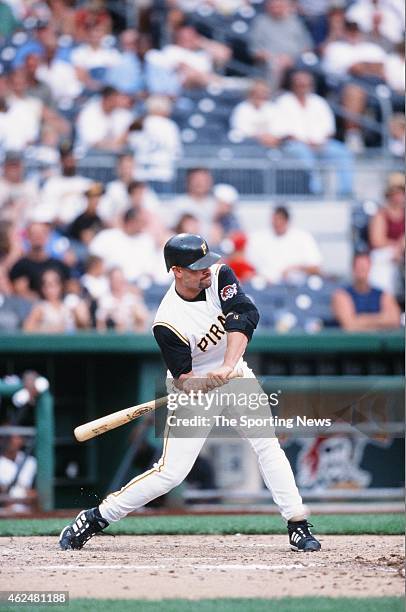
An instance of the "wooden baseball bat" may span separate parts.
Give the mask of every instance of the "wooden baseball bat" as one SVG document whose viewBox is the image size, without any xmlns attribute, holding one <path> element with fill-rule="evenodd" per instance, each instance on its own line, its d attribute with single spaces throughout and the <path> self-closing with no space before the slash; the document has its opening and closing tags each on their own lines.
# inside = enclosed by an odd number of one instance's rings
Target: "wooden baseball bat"
<svg viewBox="0 0 406 612">
<path fill-rule="evenodd" d="M 109 414 L 97 419 L 81 425 L 75 428 L 74 435 L 77 441 L 82 442 L 91 439 L 104 433 L 136 419 L 143 415 L 153 411 L 165 404 L 169 396 L 165 396 L 139 405 L 134 406 Z M 235 370 L 229 375 L 229 380 L 237 378 L 242 378 L 243 374 L 242 370 Z"/>
</svg>

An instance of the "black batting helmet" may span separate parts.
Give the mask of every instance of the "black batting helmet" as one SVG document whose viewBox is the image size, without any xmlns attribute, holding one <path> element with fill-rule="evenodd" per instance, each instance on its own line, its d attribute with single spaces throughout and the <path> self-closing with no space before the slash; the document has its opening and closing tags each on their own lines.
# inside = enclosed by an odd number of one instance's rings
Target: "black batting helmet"
<svg viewBox="0 0 406 612">
<path fill-rule="evenodd" d="M 194 270 L 202 270 L 208 268 L 219 260 L 221 256 L 210 251 L 207 242 L 199 235 L 184 233 L 172 236 L 166 243 L 164 249 L 164 256 L 166 265 L 168 272 L 174 266 L 178 266 Z"/>
</svg>

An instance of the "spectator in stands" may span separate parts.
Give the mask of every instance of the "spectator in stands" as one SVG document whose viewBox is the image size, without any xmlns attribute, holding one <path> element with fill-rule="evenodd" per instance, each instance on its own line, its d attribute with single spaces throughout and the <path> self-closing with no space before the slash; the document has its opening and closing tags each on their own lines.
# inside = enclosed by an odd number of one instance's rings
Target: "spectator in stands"
<svg viewBox="0 0 406 612">
<path fill-rule="evenodd" d="M 130 95 L 135 95 L 144 91 L 145 87 L 144 78 L 141 61 L 138 55 L 138 48 L 139 36 L 138 32 L 133 29 L 128 29 L 120 33 L 119 42 L 121 51 L 119 61 L 108 68 L 105 77 L 105 82 L 119 91 L 124 92 Z"/>
<path fill-rule="evenodd" d="M 128 208 L 136 210 L 139 214 L 142 221 L 142 230 L 148 233 L 155 238 L 161 235 L 163 228 L 163 223 L 159 216 L 160 208 L 159 201 L 152 190 L 148 186 L 145 182 L 139 181 L 132 181 L 128 187 Z"/>
<path fill-rule="evenodd" d="M 42 56 L 49 47 L 57 45 L 57 38 L 55 28 L 51 20 L 37 19 L 32 33 L 24 43 L 16 49 L 16 54 L 13 60 L 13 68 L 21 68 L 24 64 L 26 57 L 30 54 L 38 54 Z"/>
<path fill-rule="evenodd" d="M 167 62 L 161 51 L 153 48 L 152 40 L 150 34 L 143 33 L 139 35 L 138 54 L 143 68 L 146 90 L 151 94 L 166 95 L 173 99 L 177 97 L 181 90 L 181 85 L 180 76 L 177 71 L 177 65 L 171 62 Z"/>
<path fill-rule="evenodd" d="M 280 143 L 280 139 L 278 136 L 278 119 L 275 104 L 270 101 L 270 89 L 266 81 L 262 80 L 255 80 L 250 88 L 247 99 L 236 106 L 233 111 L 230 120 L 231 128 L 245 138 L 254 138 L 261 144 L 268 147 L 277 147 Z"/>
<path fill-rule="evenodd" d="M 385 42 L 390 45 L 396 44 L 404 39 L 405 19 L 405 12 L 403 0 L 391 0 L 388 2 L 385 0 L 356 0 L 347 10 L 346 16 L 349 21 L 356 23 L 362 32 L 374 37 L 379 44 L 385 44 Z"/>
<path fill-rule="evenodd" d="M 31 309 L 31 302 L 13 294 L 11 284 L 9 280 L 5 266 L 0 263 L 0 332 L 15 331 L 21 328 L 24 321 L 28 315 Z"/>
<path fill-rule="evenodd" d="M 208 234 L 213 219 L 215 208 L 215 200 L 212 194 L 213 181 L 212 176 L 209 170 L 204 168 L 193 168 L 188 171 L 186 183 L 186 194 L 177 198 L 174 203 L 174 209 L 178 219 L 183 213 L 190 213 L 198 219 L 204 235 Z"/>
<path fill-rule="evenodd" d="M 219 78 L 215 75 L 214 68 L 223 66 L 228 62 L 231 57 L 231 52 L 230 48 L 223 44 L 213 40 L 201 36 L 193 26 L 187 25 L 182 25 L 176 30 L 174 44 L 166 45 L 162 50 L 161 58 L 164 65 L 169 69 L 176 70 L 183 86 L 187 88 L 192 87 L 203 87 Z"/>
<path fill-rule="evenodd" d="M 97 256 L 92 255 L 88 257 L 85 266 L 85 271 L 80 280 L 81 284 L 85 289 L 93 300 L 97 301 L 101 296 L 107 292 L 109 286 L 107 277 L 105 273 L 105 267 L 103 259 Z"/>
<path fill-rule="evenodd" d="M 314 43 L 317 47 L 326 38 L 328 26 L 327 14 L 331 5 L 331 0 L 298 0 L 297 4 L 298 6 L 298 12 L 302 17 L 312 37 Z"/>
<path fill-rule="evenodd" d="M 26 56 L 24 64 L 24 70 L 27 83 L 27 88 L 26 92 L 28 96 L 39 99 L 46 106 L 51 108 L 55 105 L 50 87 L 44 82 L 38 79 L 37 72 L 41 62 L 41 56 L 37 53 L 31 53 Z"/>
<path fill-rule="evenodd" d="M 14 70 L 8 77 L 9 94 L 6 99 L 7 103 L 7 111 L 5 114 L 3 145 L 6 149 L 12 149 L 22 151 L 27 145 L 36 141 L 39 135 L 42 122 L 52 125 L 62 137 L 69 134 L 70 126 L 57 112 L 45 104 L 38 98 L 28 94 L 29 85 L 27 79 L 25 71 L 22 67 Z"/>
<path fill-rule="evenodd" d="M 112 18 L 105 6 L 105 1 L 101 2 L 98 0 L 84 3 L 80 8 L 76 8 L 74 18 L 74 30 L 75 42 L 88 42 L 89 34 L 90 29 L 95 26 L 100 26 L 103 30 L 104 35 L 110 34 L 112 29 Z"/>
<path fill-rule="evenodd" d="M 103 223 L 101 218 L 98 213 L 98 208 L 101 196 L 104 194 L 104 187 L 102 183 L 94 183 L 85 191 L 84 195 L 86 199 L 86 207 L 83 213 L 76 217 L 76 218 L 69 227 L 68 232 L 68 236 L 74 240 L 83 244 L 88 245 L 98 232 L 103 229 Z"/>
<path fill-rule="evenodd" d="M 391 154 L 396 157 L 404 158 L 405 154 L 406 123 L 404 114 L 399 113 L 395 113 L 389 120 L 389 138 L 388 147 Z"/>
<path fill-rule="evenodd" d="M 331 4 L 327 14 L 327 29 L 325 38 L 321 42 L 318 47 L 319 53 L 323 54 L 324 49 L 331 43 L 345 39 L 345 6 L 339 2 Z"/>
<path fill-rule="evenodd" d="M 247 237 L 242 231 L 235 231 L 229 236 L 232 246 L 232 250 L 225 260 L 225 263 L 233 270 L 237 277 L 242 283 L 247 282 L 257 273 L 253 265 L 248 261 L 246 253 Z"/>
<path fill-rule="evenodd" d="M 214 223 L 220 226 L 223 237 L 224 237 L 231 233 L 240 230 L 240 224 L 235 211 L 235 207 L 239 199 L 239 194 L 236 188 L 228 184 L 221 183 L 216 185 L 213 190 L 216 206 L 214 213 L 213 220 Z"/>
<path fill-rule="evenodd" d="M 300 284 L 308 275 L 319 274 L 322 261 L 321 253 L 314 238 L 309 232 L 295 227 L 290 224 L 290 214 L 284 206 L 279 206 L 272 212 L 272 229 L 260 230 L 252 233 L 249 237 L 247 254 L 248 260 L 256 269 L 258 274 L 264 277 L 271 283 L 289 282 L 295 284 Z"/>
<path fill-rule="evenodd" d="M 5 505 L 8 511 L 23 512 L 30 510 L 35 503 L 37 495 L 34 486 L 34 481 L 37 469 L 37 462 L 34 457 L 26 453 L 24 449 L 25 445 L 24 439 L 20 436 L 15 434 L 1 440 L 0 451 L 0 493 L 9 495 L 9 501 Z M 20 500 L 14 504 L 13 499 Z"/>
<path fill-rule="evenodd" d="M 22 153 L 9 151 L 5 157 L 3 169 L 3 175 L 0 179 L 0 220 L 10 220 L 19 227 L 22 227 L 26 221 L 29 211 L 37 205 L 39 200 L 38 190 L 34 182 L 24 178 L 24 165 Z"/>
<path fill-rule="evenodd" d="M 328 79 L 335 78 L 342 91 L 342 104 L 349 113 L 362 115 L 365 109 L 367 98 L 366 85 L 383 83 L 385 76 L 384 68 L 386 59 L 386 53 L 379 45 L 367 41 L 356 23 L 347 21 L 345 25 L 345 40 L 338 40 L 327 45 L 324 50 L 323 63 L 323 69 Z M 351 118 L 345 118 L 344 123 L 346 142 L 353 152 L 361 152 L 363 148 L 363 139 L 359 122 Z"/>
<path fill-rule="evenodd" d="M 386 191 L 386 199 L 384 205 L 373 217 L 369 226 L 369 241 L 371 249 L 372 266 L 371 271 L 371 281 L 376 287 L 394 294 L 402 293 L 403 289 L 400 287 L 401 279 L 400 275 L 403 274 L 405 243 L 405 176 L 400 173 L 394 173 L 389 179 Z"/>
<path fill-rule="evenodd" d="M 40 63 L 36 71 L 36 78 L 50 88 L 53 100 L 57 103 L 71 104 L 83 93 L 83 84 L 78 77 L 76 69 L 60 51 L 56 35 L 54 30 L 50 30 L 41 48 L 36 51 L 40 58 Z"/>
<path fill-rule="evenodd" d="M 400 327 L 400 309 L 393 296 L 371 285 L 369 281 L 371 266 L 370 256 L 366 253 L 359 253 L 354 256 L 353 263 L 353 278 L 352 285 L 336 290 L 332 298 L 332 310 L 340 326 L 347 331 L 377 331 L 387 329 L 394 329 Z"/>
<path fill-rule="evenodd" d="M 395 110 L 404 113 L 405 95 L 405 42 L 403 41 L 397 44 L 394 50 L 386 56 L 384 68 L 384 72 L 386 83 L 391 88 L 392 98 L 392 105 Z"/>
<path fill-rule="evenodd" d="M 69 301 L 64 299 L 64 280 L 61 274 L 55 269 L 48 269 L 41 274 L 40 283 L 40 302 L 35 305 L 24 323 L 24 330 L 31 332 L 60 333 L 71 332 L 79 328 L 87 328 L 90 324 L 90 317 L 88 309 L 84 301 L 80 300 L 77 296 L 70 296 L 77 298 Z"/>
<path fill-rule="evenodd" d="M 86 41 L 73 50 L 70 57 L 70 61 L 77 71 L 78 78 L 82 81 L 86 88 L 90 90 L 98 90 L 105 79 L 106 75 L 108 69 L 118 65 L 122 58 L 118 50 L 104 45 L 103 41 L 106 34 L 105 28 L 102 23 L 89 24 L 86 30 Z"/>
<path fill-rule="evenodd" d="M 130 209 L 123 215 L 122 224 L 122 228 L 112 228 L 101 231 L 92 241 L 89 246 L 89 251 L 91 255 L 97 255 L 103 259 L 108 270 L 114 267 L 119 267 L 122 269 L 126 279 L 130 282 L 136 282 L 142 276 L 151 274 L 152 270 L 152 264 L 155 254 L 155 247 L 154 242 L 149 233 L 143 231 L 144 221 L 140 212 L 134 209 Z"/>
<path fill-rule="evenodd" d="M 12 267 L 10 271 L 10 278 L 13 279 L 25 277 L 28 281 L 30 289 L 39 293 L 42 273 L 46 270 L 53 269 L 60 273 L 61 277 L 65 280 L 70 277 L 70 270 L 68 266 L 60 260 L 48 255 L 47 248 L 50 238 L 50 227 L 47 223 L 33 222 L 28 226 L 27 235 L 29 246 L 27 253 L 16 262 Z"/>
<path fill-rule="evenodd" d="M 153 95 L 146 100 L 147 115 L 142 119 L 142 130 L 135 131 L 129 139 L 131 146 L 135 148 L 135 153 L 139 167 L 136 175 L 140 178 L 151 181 L 166 182 L 171 181 L 175 174 L 175 165 L 182 153 L 182 146 L 179 128 L 171 118 L 172 105 L 168 97 Z"/>
<path fill-rule="evenodd" d="M 266 12 L 257 16 L 254 20 L 250 33 L 250 49 L 254 57 L 265 69 L 270 76 L 273 87 L 278 88 L 287 69 L 291 68 L 304 52 L 313 48 L 313 43 L 307 29 L 296 13 L 295 4 L 290 0 L 266 0 Z"/>
<path fill-rule="evenodd" d="M 0 220 L 0 265 L 2 265 L 8 270 L 23 253 L 23 238 L 21 233 L 13 222 L 6 220 Z"/>
<path fill-rule="evenodd" d="M 32 168 L 33 178 L 37 184 L 41 184 L 50 177 L 59 173 L 60 164 L 59 143 L 59 135 L 53 126 L 43 123 L 41 127 L 40 137 L 36 143 L 27 148 L 26 153 L 27 157 L 35 168 Z"/>
<path fill-rule="evenodd" d="M 109 290 L 101 296 L 98 302 L 98 308 L 96 313 L 97 325 L 97 330 L 104 330 L 108 328 L 112 328 L 119 332 L 127 332 L 131 331 L 140 332 L 146 331 L 146 325 L 148 318 L 148 312 L 139 291 L 130 286 L 120 268 L 115 267 L 109 271 Z"/>
<path fill-rule="evenodd" d="M 52 23 L 58 33 L 59 34 L 74 37 L 78 40 L 77 33 L 77 28 L 75 29 L 76 8 L 74 3 L 70 0 L 53 0 L 49 3 L 52 14 Z"/>
<path fill-rule="evenodd" d="M 184 213 L 179 219 L 176 225 L 173 229 L 173 233 L 176 234 L 182 233 L 201 234 L 201 228 L 198 219 L 193 215 L 189 213 Z"/>
<path fill-rule="evenodd" d="M 72 222 L 78 214 L 83 211 L 85 205 L 84 192 L 91 186 L 92 180 L 77 174 L 76 160 L 71 146 L 67 144 L 62 146 L 60 150 L 61 170 L 61 175 L 52 176 L 45 182 L 41 192 L 41 203 L 44 209 L 48 210 L 50 216 L 57 225 L 66 225 Z"/>
<path fill-rule="evenodd" d="M 334 116 L 327 102 L 320 96 L 314 93 L 314 79 L 312 74 L 302 70 L 293 72 L 290 81 L 290 91 L 281 95 L 276 103 L 279 125 L 279 132 L 284 140 L 283 150 L 294 157 L 300 159 L 311 172 L 310 188 L 313 193 L 322 193 L 322 186 L 319 174 L 313 170 L 318 160 L 325 161 L 330 161 L 337 170 L 338 194 L 343 195 L 349 195 L 352 191 L 352 156 L 344 144 L 333 138 L 336 130 Z"/>
<path fill-rule="evenodd" d="M 155 213 L 159 211 L 160 206 L 160 202 L 157 196 L 151 187 L 144 182 L 134 179 L 139 176 L 138 163 L 131 153 L 125 153 L 118 157 L 116 169 L 117 179 L 114 180 L 107 184 L 105 196 L 100 204 L 100 214 L 106 224 L 115 227 L 120 226 L 123 214 L 130 206 L 130 195 L 133 199 L 136 207 L 141 206 L 147 210 Z"/>
<path fill-rule="evenodd" d="M 99 149 L 113 151 L 120 151 L 126 143 L 128 134 L 128 129 L 133 119 L 133 115 L 125 106 L 123 102 L 123 97 L 118 91 L 111 87 L 107 86 L 102 89 L 100 98 L 95 99 L 91 98 L 85 105 L 78 116 L 77 123 L 77 137 L 78 145 L 85 149 Z"/>
<path fill-rule="evenodd" d="M 111 225 L 118 225 L 124 212 L 128 209 L 128 186 L 135 179 L 136 163 L 132 154 L 127 152 L 117 156 L 116 167 L 116 178 L 107 184 L 105 197 L 101 206 L 101 214 L 105 222 Z"/>
</svg>

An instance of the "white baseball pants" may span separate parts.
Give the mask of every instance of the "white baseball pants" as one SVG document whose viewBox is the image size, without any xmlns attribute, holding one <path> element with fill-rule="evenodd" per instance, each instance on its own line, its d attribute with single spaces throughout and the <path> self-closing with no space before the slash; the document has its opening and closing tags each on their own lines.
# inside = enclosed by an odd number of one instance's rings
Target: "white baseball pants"
<svg viewBox="0 0 406 612">
<path fill-rule="evenodd" d="M 172 437 L 171 430 L 167 429 L 164 441 L 162 455 L 158 462 L 150 469 L 133 479 L 118 491 L 108 495 L 99 507 L 101 515 L 109 522 L 118 521 L 129 513 L 171 490 L 182 482 L 191 470 L 200 451 L 205 441 L 204 437 L 188 438 Z M 307 509 L 304 505 L 296 485 L 290 464 L 276 437 L 249 437 L 249 432 L 239 429 L 240 435 L 247 438 L 257 456 L 259 468 L 264 481 L 281 513 L 282 517 L 286 520 L 296 517 L 307 516 Z"/>
</svg>

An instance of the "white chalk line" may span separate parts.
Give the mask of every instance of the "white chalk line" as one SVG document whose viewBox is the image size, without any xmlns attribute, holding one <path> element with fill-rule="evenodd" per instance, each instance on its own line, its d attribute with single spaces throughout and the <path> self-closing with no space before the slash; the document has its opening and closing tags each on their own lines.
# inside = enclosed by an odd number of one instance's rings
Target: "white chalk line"
<svg viewBox="0 0 406 612">
<path fill-rule="evenodd" d="M 32 566 L 14 569 L 24 569 L 25 571 L 36 570 L 49 570 L 53 571 L 58 570 L 65 570 L 82 571 L 83 569 L 90 570 L 146 570 L 169 569 L 174 569 L 173 564 L 119 564 L 115 565 L 99 564 L 60 564 L 56 565 L 46 565 Z M 282 570 L 305 569 L 311 567 L 325 567 L 325 565 L 320 563 L 312 563 L 305 565 L 300 563 L 296 564 L 195 564 L 190 564 L 180 565 L 175 569 L 180 570 L 187 568 L 199 570 L 242 570 L 246 571 L 275 570 Z"/>
<path fill-rule="evenodd" d="M 14 567 L 13 570 L 34 571 L 54 571 L 58 570 L 63 571 L 104 570 L 115 570 L 119 571 L 128 570 L 172 570 L 181 571 L 185 569 L 191 569 L 205 571 L 256 571 L 301 570 L 311 568 L 323 568 L 332 567 L 324 563 L 312 563 L 304 564 L 300 563 L 284 564 L 217 564 L 181 563 L 187 559 L 172 558 L 167 560 L 175 561 L 180 564 L 175 568 L 173 563 L 167 564 L 89 564 L 86 563 L 78 564 L 40 565 L 35 566 L 31 565 L 22 567 Z M 398 569 L 385 567 L 368 568 L 378 572 L 387 573 L 397 573 Z"/>
</svg>

